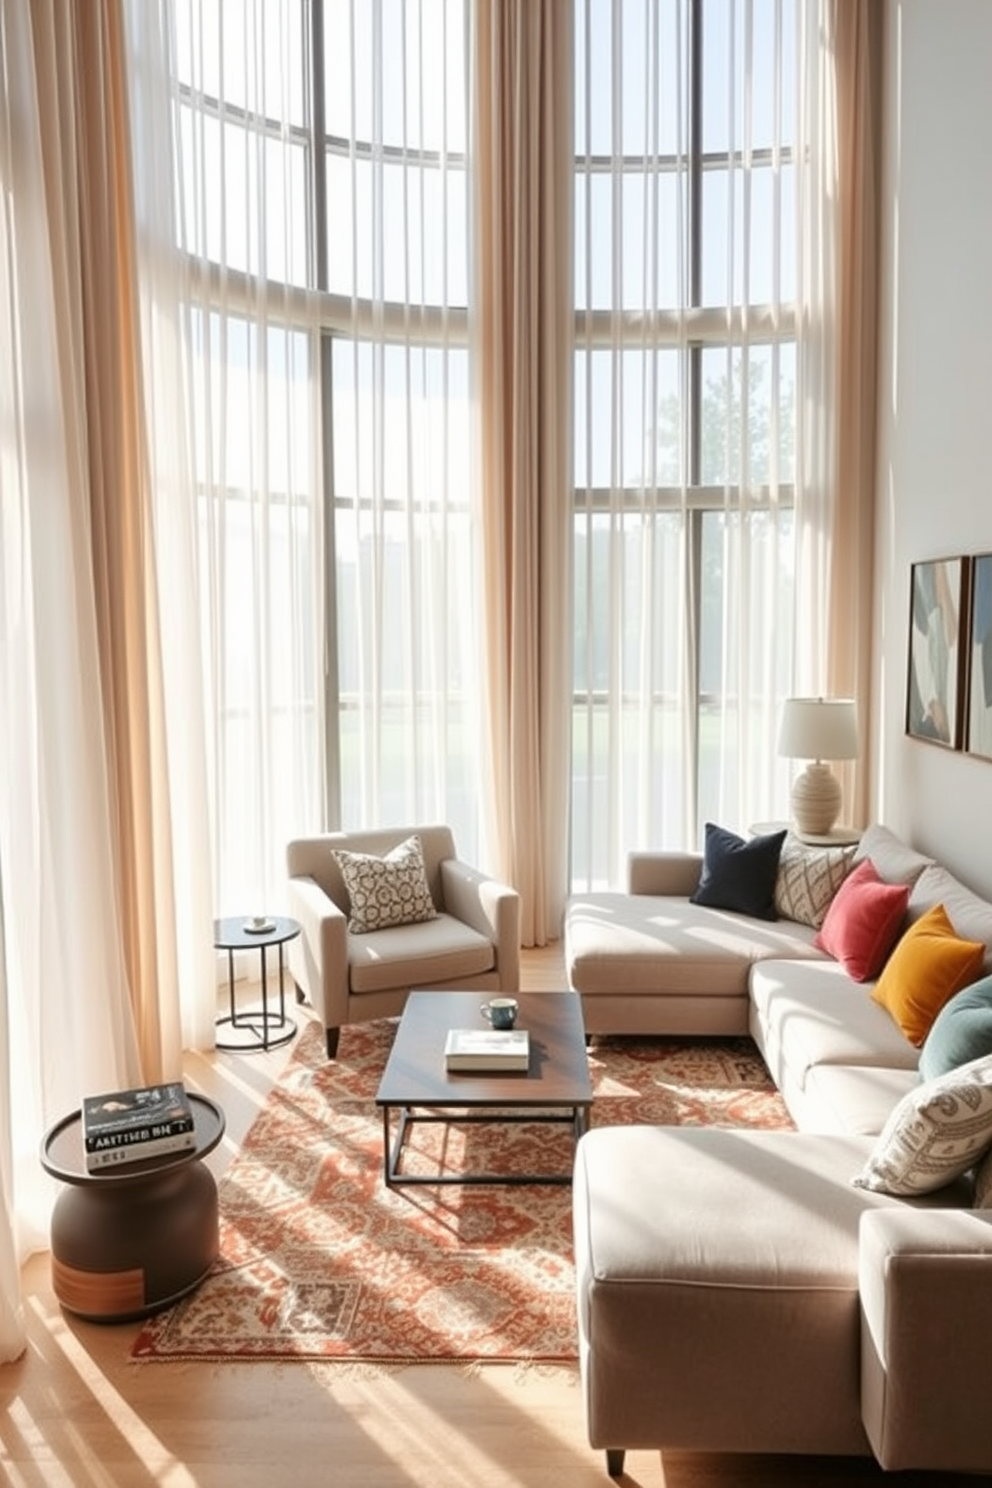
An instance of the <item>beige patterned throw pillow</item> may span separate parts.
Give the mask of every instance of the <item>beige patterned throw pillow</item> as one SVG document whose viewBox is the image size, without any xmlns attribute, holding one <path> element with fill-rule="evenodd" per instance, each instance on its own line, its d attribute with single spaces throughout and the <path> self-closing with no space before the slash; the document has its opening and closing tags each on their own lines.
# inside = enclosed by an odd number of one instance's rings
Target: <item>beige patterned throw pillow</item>
<svg viewBox="0 0 992 1488">
<path fill-rule="evenodd" d="M 857 844 L 844 847 L 808 846 L 790 832 L 785 841 L 780 857 L 775 892 L 775 907 L 780 917 L 819 929 L 834 896 L 853 866 Z"/>
<path fill-rule="evenodd" d="M 891 1113 L 862 1172 L 853 1179 L 855 1186 L 901 1196 L 912 1196 L 940 1189 L 975 1166 L 992 1146 L 992 1057 L 986 1055 L 906 1093 Z"/>
<path fill-rule="evenodd" d="M 333 855 L 340 869 L 350 900 L 349 930 L 353 933 L 362 933 L 434 919 L 437 913 L 427 882 L 421 840 L 414 834 L 383 857 L 340 850 L 334 851 Z"/>
</svg>

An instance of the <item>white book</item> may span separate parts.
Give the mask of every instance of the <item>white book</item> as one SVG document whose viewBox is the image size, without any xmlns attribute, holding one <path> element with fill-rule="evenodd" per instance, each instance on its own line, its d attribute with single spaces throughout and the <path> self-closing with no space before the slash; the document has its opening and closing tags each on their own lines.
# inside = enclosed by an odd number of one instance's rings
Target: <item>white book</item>
<svg viewBox="0 0 992 1488">
<path fill-rule="evenodd" d="M 125 1167 L 130 1164 L 185 1151 L 195 1150 L 197 1139 L 195 1129 L 149 1138 L 124 1145 L 87 1152 L 85 1156 L 86 1171 L 93 1172 L 103 1171 L 111 1167 Z"/>
<path fill-rule="evenodd" d="M 484 1071 L 527 1070 L 529 1066 L 529 1036 L 527 1030 L 453 1029 L 448 1031 L 445 1048 L 446 1068 L 451 1071 Z"/>
</svg>

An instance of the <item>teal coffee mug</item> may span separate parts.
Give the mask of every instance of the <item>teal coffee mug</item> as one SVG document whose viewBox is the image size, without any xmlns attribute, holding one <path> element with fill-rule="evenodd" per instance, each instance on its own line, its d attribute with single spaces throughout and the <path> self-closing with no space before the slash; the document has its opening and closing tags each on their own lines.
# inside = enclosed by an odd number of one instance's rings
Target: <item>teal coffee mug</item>
<svg viewBox="0 0 992 1488">
<path fill-rule="evenodd" d="M 487 1017 L 494 1029 L 504 1030 L 513 1029 L 517 1017 L 518 1009 L 517 1000 L 511 997 L 495 997 L 482 1006 L 483 1015 Z"/>
</svg>

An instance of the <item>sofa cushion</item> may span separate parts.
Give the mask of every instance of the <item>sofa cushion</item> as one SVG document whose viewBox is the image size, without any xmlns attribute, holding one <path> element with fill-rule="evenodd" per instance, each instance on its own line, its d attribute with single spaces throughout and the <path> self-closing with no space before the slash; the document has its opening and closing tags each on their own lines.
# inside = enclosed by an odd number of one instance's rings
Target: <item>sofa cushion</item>
<svg viewBox="0 0 992 1488">
<path fill-rule="evenodd" d="M 766 957 L 791 957 L 822 960 L 824 956 L 813 947 L 811 928 L 789 921 L 770 922 L 696 905 L 686 897 L 606 892 L 572 896 L 566 909 L 564 934 L 568 983 L 583 994 L 661 997 L 747 997 L 749 967 Z"/>
<path fill-rule="evenodd" d="M 928 867 L 934 866 L 934 860 L 910 847 L 884 825 L 877 823 L 869 826 L 862 835 L 855 851 L 855 864 L 867 859 L 872 861 L 880 878 L 889 883 L 899 883 L 912 887 Z"/>
<path fill-rule="evenodd" d="M 872 993 L 874 999 L 886 1008 L 912 1043 L 921 1046 L 939 1011 L 954 994 L 980 974 L 985 948 L 982 942 L 966 940 L 958 937 L 944 907 L 938 903 L 908 928 L 893 951 Z"/>
<path fill-rule="evenodd" d="M 778 917 L 773 900 L 781 850 L 787 834 L 785 830 L 755 836 L 746 840 L 708 821 L 705 825 L 703 868 L 698 886 L 690 899 L 697 905 L 723 909 L 772 921 Z"/>
<path fill-rule="evenodd" d="M 814 943 L 841 962 L 850 977 L 859 983 L 877 977 L 899 933 L 907 909 L 909 890 L 906 885 L 888 883 L 880 877 L 871 860 L 863 859 L 849 874 L 833 899 Z"/>
<path fill-rule="evenodd" d="M 779 916 L 803 923 L 815 929 L 820 928 L 829 905 L 850 871 L 853 863 L 855 847 L 819 847 L 806 844 L 789 832 L 782 847 L 774 895 L 775 908 Z"/>
<path fill-rule="evenodd" d="M 968 939 L 985 943 L 984 970 L 992 973 L 992 903 L 970 890 L 941 865 L 931 864 L 920 875 L 913 886 L 907 912 L 910 924 L 936 904 L 943 904 L 958 934 Z"/>
<path fill-rule="evenodd" d="M 491 970 L 495 964 L 495 951 L 491 940 L 447 913 L 439 913 L 429 921 L 371 932 L 350 938 L 348 944 L 349 991 L 353 994 L 364 994 L 407 987 L 429 987 L 475 977 Z"/>
<path fill-rule="evenodd" d="M 923 1080 L 931 1080 L 974 1059 L 992 1054 L 992 977 L 986 977 L 965 987 L 943 1006 L 932 1025 L 921 1050 L 919 1068 Z"/>
<path fill-rule="evenodd" d="M 919 1072 L 911 1068 L 861 1065 L 852 1066 L 823 1063 L 809 1068 L 802 1092 L 783 1089 L 790 1111 L 802 1131 L 878 1137 L 893 1109 L 904 1096 L 919 1086 Z"/>
<path fill-rule="evenodd" d="M 333 856 L 341 872 L 349 898 L 349 930 L 353 933 L 362 933 L 432 920 L 437 913 L 427 880 L 421 842 L 415 833 L 383 856 L 335 849 Z"/>
<path fill-rule="evenodd" d="M 833 961 L 805 962 L 782 960 L 760 962 L 750 972 L 751 1030 L 777 1086 L 784 1091 L 790 1081 L 802 1088 L 811 1070 L 820 1065 L 905 1069 L 918 1079 L 918 1050 L 908 1041 L 885 1010 L 872 1000 L 865 987 L 852 981 L 839 963 Z"/>
<path fill-rule="evenodd" d="M 865 1165 L 852 1180 L 856 1186 L 890 1194 L 908 1196 L 934 1192 L 970 1171 L 992 1144 L 992 1057 L 983 1057 L 913 1089 L 894 1108 Z"/>
</svg>

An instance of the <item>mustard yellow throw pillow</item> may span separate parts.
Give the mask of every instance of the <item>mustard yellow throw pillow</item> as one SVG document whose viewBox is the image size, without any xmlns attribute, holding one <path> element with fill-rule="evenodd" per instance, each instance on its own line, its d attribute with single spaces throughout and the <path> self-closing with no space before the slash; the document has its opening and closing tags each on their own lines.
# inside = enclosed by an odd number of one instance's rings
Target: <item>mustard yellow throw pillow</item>
<svg viewBox="0 0 992 1488">
<path fill-rule="evenodd" d="M 938 903 L 921 916 L 903 935 L 892 952 L 872 992 L 872 997 L 887 1010 L 909 1040 L 918 1047 L 922 1045 L 938 1013 L 951 996 L 981 975 L 985 950 L 984 944 L 958 937 L 943 905 Z"/>
</svg>

